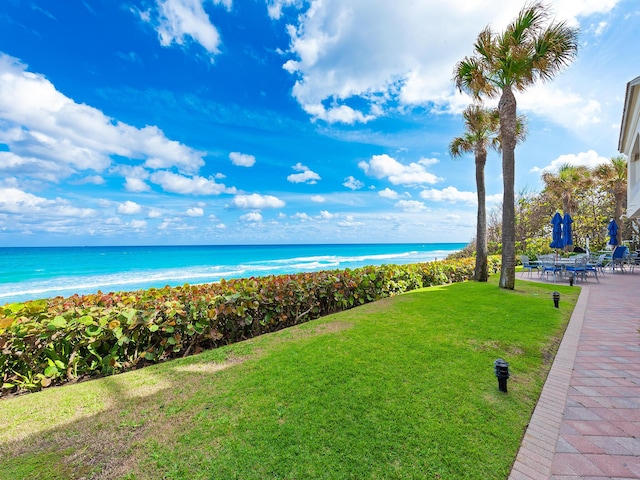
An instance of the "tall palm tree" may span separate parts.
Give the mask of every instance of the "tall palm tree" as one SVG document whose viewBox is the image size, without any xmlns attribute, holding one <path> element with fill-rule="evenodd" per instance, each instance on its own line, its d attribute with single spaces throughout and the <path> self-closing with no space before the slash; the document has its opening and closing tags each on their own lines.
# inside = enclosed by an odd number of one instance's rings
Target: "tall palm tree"
<svg viewBox="0 0 640 480">
<path fill-rule="evenodd" d="M 501 288 L 513 289 L 515 285 L 515 158 L 517 106 L 514 91 L 524 91 L 539 80 L 544 81 L 552 79 L 554 75 L 573 60 L 577 53 L 578 30 L 569 26 L 564 22 L 549 22 L 550 10 L 542 3 L 538 1 L 525 5 L 515 20 L 511 22 L 501 34 L 494 33 L 488 26 L 480 33 L 474 46 L 475 55 L 465 58 L 455 66 L 454 79 L 459 90 L 469 93 L 477 100 L 484 96 L 492 98 L 499 97 L 500 136 L 502 144 L 503 196 L 502 264 L 499 284 Z"/>
<path fill-rule="evenodd" d="M 499 114 L 497 109 L 487 109 L 477 104 L 472 104 L 463 111 L 463 115 L 466 131 L 462 136 L 453 138 L 449 146 L 449 152 L 452 157 L 460 157 L 465 153 L 474 153 L 475 159 L 475 170 L 478 206 L 477 214 L 476 253 L 476 262 L 474 274 L 474 281 L 484 282 L 488 281 L 488 258 L 486 220 L 486 194 L 484 170 L 486 163 L 488 147 L 500 152 L 499 121 Z M 519 139 L 523 139 L 526 135 L 526 129 L 524 119 L 519 117 L 517 129 Z"/>
<path fill-rule="evenodd" d="M 497 138 L 499 126 L 499 118 L 497 110 L 490 110 L 476 104 L 472 104 L 463 111 L 463 115 L 466 131 L 462 136 L 453 138 L 449 146 L 449 152 L 452 157 L 460 157 L 465 153 L 473 152 L 475 157 L 475 170 L 478 206 L 477 211 L 476 258 L 474 281 L 484 282 L 488 280 L 488 256 L 486 232 L 486 193 L 484 172 L 487 156 L 487 148 L 498 149 Z"/>
<path fill-rule="evenodd" d="M 621 221 L 627 201 L 627 158 L 621 155 L 611 158 L 609 163 L 601 164 L 595 168 L 595 174 L 603 183 L 606 191 L 610 193 L 614 200 L 614 218 L 619 226 Z M 619 229 L 618 238 L 621 234 Z M 617 241 L 620 242 L 620 237 Z"/>
</svg>

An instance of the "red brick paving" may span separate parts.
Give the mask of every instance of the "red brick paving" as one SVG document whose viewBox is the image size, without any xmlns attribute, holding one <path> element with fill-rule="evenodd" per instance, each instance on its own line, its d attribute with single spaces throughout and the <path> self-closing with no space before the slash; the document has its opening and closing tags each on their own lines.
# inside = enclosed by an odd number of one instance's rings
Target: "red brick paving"
<svg viewBox="0 0 640 480">
<path fill-rule="evenodd" d="M 601 275 L 599 284 L 593 281 L 582 285 L 582 291 L 514 463 L 509 480 L 609 480 L 640 479 L 640 331 L 640 272 Z"/>
</svg>

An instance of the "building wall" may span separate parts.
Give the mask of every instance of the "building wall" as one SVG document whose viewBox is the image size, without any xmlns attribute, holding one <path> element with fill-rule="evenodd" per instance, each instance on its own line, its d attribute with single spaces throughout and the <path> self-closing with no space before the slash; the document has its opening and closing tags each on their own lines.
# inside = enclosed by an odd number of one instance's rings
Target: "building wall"
<svg viewBox="0 0 640 480">
<path fill-rule="evenodd" d="M 640 218 L 640 77 L 638 77 L 627 84 L 627 89 L 619 142 L 619 151 L 627 156 L 628 160 L 627 217 L 631 217 Z"/>
</svg>

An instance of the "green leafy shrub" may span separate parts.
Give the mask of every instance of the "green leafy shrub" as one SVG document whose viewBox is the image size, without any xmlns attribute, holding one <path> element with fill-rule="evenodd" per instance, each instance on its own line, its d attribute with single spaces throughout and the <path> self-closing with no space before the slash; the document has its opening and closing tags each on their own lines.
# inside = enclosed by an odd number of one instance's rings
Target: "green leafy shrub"
<svg viewBox="0 0 640 480">
<path fill-rule="evenodd" d="M 316 318 L 421 287 L 468 280 L 473 275 L 474 259 L 460 259 L 419 264 L 370 266 L 361 268 L 230 280 L 211 284 L 156 288 L 132 292 L 102 293 L 9 304 L 0 308 L 0 371 L 2 375 L 1 392 L 31 391 L 85 377 L 111 374 L 179 356 L 184 356 L 292 326 Z M 499 270 L 499 258 L 493 256 L 490 260 L 490 272 Z"/>
</svg>

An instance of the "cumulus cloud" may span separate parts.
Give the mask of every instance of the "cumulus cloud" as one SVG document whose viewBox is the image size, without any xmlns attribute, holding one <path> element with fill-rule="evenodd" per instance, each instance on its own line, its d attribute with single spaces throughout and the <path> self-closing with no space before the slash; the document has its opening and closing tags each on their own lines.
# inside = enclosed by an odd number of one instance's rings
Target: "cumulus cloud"
<svg viewBox="0 0 640 480">
<path fill-rule="evenodd" d="M 185 212 L 187 216 L 192 217 L 201 217 L 205 214 L 203 208 L 197 207 L 193 207 L 191 208 L 190 208 Z"/>
<path fill-rule="evenodd" d="M 258 223 L 262 222 L 263 218 L 261 214 L 257 212 L 251 212 L 240 216 L 240 220 L 247 223 Z"/>
<path fill-rule="evenodd" d="M 395 204 L 395 207 L 405 212 L 414 213 L 422 211 L 427 210 L 427 207 L 422 202 L 414 200 L 401 200 Z"/>
<path fill-rule="evenodd" d="M 252 155 L 244 154 L 237 152 L 232 152 L 229 154 L 229 158 L 232 162 L 232 164 L 236 166 L 251 167 L 255 164 L 256 158 Z"/>
<path fill-rule="evenodd" d="M 347 215 L 344 220 L 338 222 L 338 226 L 345 228 L 348 228 L 362 226 L 366 225 L 362 222 L 358 221 L 356 221 L 352 215 Z"/>
<path fill-rule="evenodd" d="M 186 173 L 195 173 L 204 164 L 203 153 L 167 138 L 159 128 L 152 126 L 137 128 L 110 118 L 99 110 L 85 104 L 77 103 L 57 90 L 53 84 L 42 75 L 29 72 L 21 61 L 0 53 L 0 74 L 2 81 L 0 88 L 0 115 L 3 120 L 3 128 L 0 134 L 0 142 L 7 144 L 12 155 L 10 159 L 14 169 L 25 176 L 47 179 L 53 181 L 63 179 L 77 172 L 88 170 L 100 173 L 112 164 L 111 155 L 117 155 L 141 161 L 149 168 L 175 168 Z"/>
<path fill-rule="evenodd" d="M 320 217 L 325 220 L 329 220 L 335 217 L 335 215 L 326 210 L 322 210 L 321 212 L 320 210 Z"/>
<path fill-rule="evenodd" d="M 241 209 L 257 209 L 276 208 L 280 208 L 284 206 L 285 202 L 274 196 L 268 195 L 250 194 L 252 195 L 239 195 L 235 196 L 231 203 L 233 207 Z"/>
<path fill-rule="evenodd" d="M 320 195 L 315 195 L 310 197 L 310 200 L 315 203 L 322 203 L 326 202 L 326 198 Z"/>
<path fill-rule="evenodd" d="M 314 0 L 303 2 L 269 0 L 272 18 L 279 18 L 282 6 L 292 4 L 302 10 L 296 22 L 287 28 L 290 38 L 289 57 L 282 66 L 296 78 L 292 94 L 305 111 L 315 119 L 344 123 L 367 122 L 398 106 L 425 105 L 437 111 L 459 108 L 460 98 L 454 91 L 451 81 L 451 73 L 457 61 L 469 54 L 478 33 L 487 25 L 499 32 L 513 19 L 524 4 L 524 0 L 451 0 L 447 2 L 428 0 L 417 2 L 390 2 L 386 0 Z M 566 20 L 577 26 L 579 17 L 610 12 L 620 0 L 554 0 L 549 3 L 558 20 Z"/>
<path fill-rule="evenodd" d="M 11 188 L 0 188 L 0 213 L 26 215 L 32 216 L 63 217 L 84 218 L 96 216 L 96 211 L 88 208 L 78 208 L 73 206 L 66 200 L 59 198 L 52 200 L 37 196 L 17 188 L 9 187 Z"/>
<path fill-rule="evenodd" d="M 363 161 L 357 165 L 368 175 L 379 179 L 386 178 L 394 185 L 434 184 L 442 181 L 442 178 L 428 172 L 425 167 L 431 165 L 437 161 L 433 159 L 422 159 L 417 162 L 413 162 L 408 165 L 404 165 L 393 158 L 386 154 L 374 155 L 369 162 Z"/>
<path fill-rule="evenodd" d="M 420 193 L 420 197 L 426 200 L 429 200 L 437 202 L 445 202 L 456 203 L 461 202 L 469 204 L 477 204 L 477 194 L 473 192 L 468 192 L 460 191 L 456 188 L 451 186 L 441 190 L 435 189 L 430 189 L 424 190 Z"/>
<path fill-rule="evenodd" d="M 538 115 L 549 118 L 568 129 L 575 129 L 578 133 L 582 127 L 600 123 L 602 119 L 602 106 L 597 100 L 585 98 L 579 94 L 566 89 L 559 89 L 556 85 L 539 83 L 528 89 L 525 94 L 518 95 L 518 107 L 525 112 L 531 112 Z"/>
<path fill-rule="evenodd" d="M 287 180 L 292 183 L 299 183 L 316 184 L 321 178 L 319 175 L 300 163 L 298 163 L 292 167 L 295 171 L 301 172 L 296 174 L 292 174 L 287 177 Z"/>
<path fill-rule="evenodd" d="M 142 230 L 146 229 L 148 223 L 144 220 L 133 220 L 127 225 L 133 230 Z"/>
<path fill-rule="evenodd" d="M 137 214 L 142 211 L 142 207 L 138 204 L 132 201 L 126 201 L 118 206 L 117 212 L 120 214 L 129 215 Z"/>
<path fill-rule="evenodd" d="M 300 220 L 304 222 L 312 219 L 311 218 L 308 214 L 304 213 L 299 213 L 299 212 L 292 215 L 292 218 L 295 218 Z"/>
<path fill-rule="evenodd" d="M 385 189 L 378 192 L 378 195 L 385 198 L 393 199 L 397 199 L 399 195 L 398 192 L 395 191 L 388 188 L 385 188 Z"/>
<path fill-rule="evenodd" d="M 192 42 L 200 44 L 212 57 L 220 52 L 219 48 L 221 40 L 218 30 L 212 23 L 203 6 L 204 0 L 156 0 L 156 8 L 142 12 L 138 12 L 141 19 L 152 24 L 156 30 L 161 44 L 166 47 L 175 44 L 182 46 Z M 222 4 L 229 10 L 231 6 L 231 0 L 209 0 L 214 4 Z"/>
<path fill-rule="evenodd" d="M 139 178 L 126 178 L 125 183 L 125 189 L 130 192 L 142 192 L 149 191 L 151 188 L 145 181 Z"/>
<path fill-rule="evenodd" d="M 276 20 L 280 19 L 282 15 L 282 9 L 285 7 L 294 5 L 298 6 L 298 7 L 302 5 L 302 0 L 267 0 L 267 6 L 268 14 L 271 19 Z"/>
<path fill-rule="evenodd" d="M 577 154 L 570 154 L 562 155 L 555 159 L 548 165 L 544 167 L 535 167 L 530 170 L 533 173 L 540 172 L 541 174 L 547 172 L 555 173 L 559 171 L 559 168 L 565 164 L 569 164 L 575 166 L 584 166 L 589 168 L 593 168 L 600 164 L 609 162 L 609 158 L 601 156 L 595 150 L 589 150 L 586 152 L 581 152 Z"/>
<path fill-rule="evenodd" d="M 188 177 L 167 171 L 160 171 L 152 173 L 149 179 L 154 183 L 160 185 L 164 191 L 174 193 L 196 195 L 218 195 L 222 193 L 235 193 L 235 189 L 229 189 L 222 184 L 217 183 L 212 179 L 198 176 Z"/>
<path fill-rule="evenodd" d="M 364 187 L 363 183 L 352 176 L 350 176 L 344 179 L 343 187 L 344 186 L 352 190 L 356 190 L 360 189 Z"/>
</svg>

